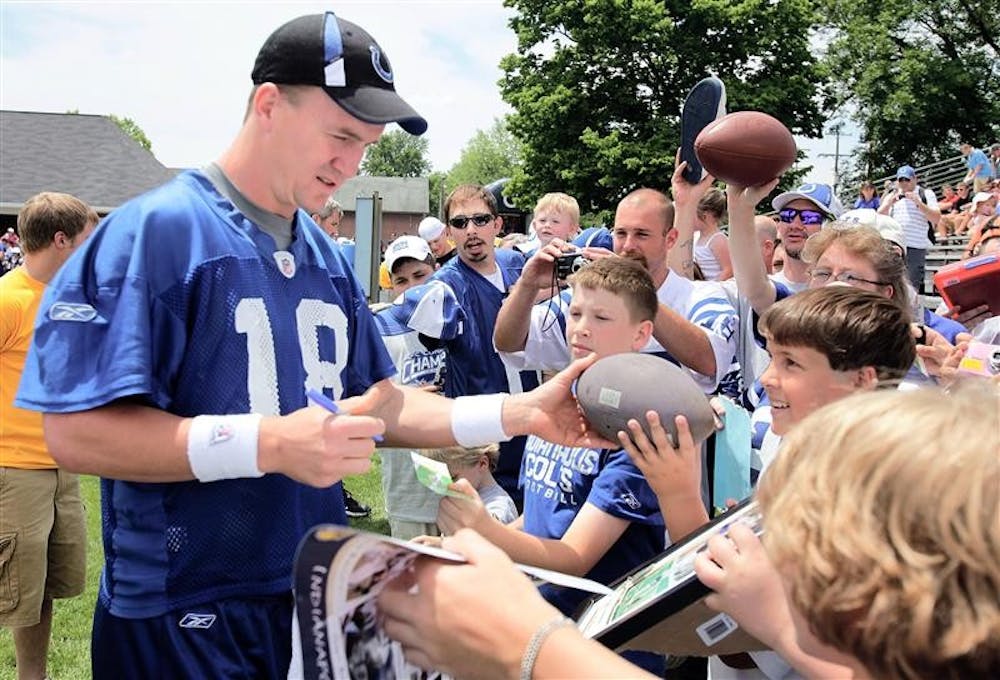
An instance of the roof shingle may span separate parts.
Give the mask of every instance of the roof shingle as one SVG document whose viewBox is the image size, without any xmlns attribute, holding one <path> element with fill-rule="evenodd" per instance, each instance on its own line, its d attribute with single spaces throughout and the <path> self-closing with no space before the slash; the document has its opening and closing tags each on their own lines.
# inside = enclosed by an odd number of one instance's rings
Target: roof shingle
<svg viewBox="0 0 1000 680">
<path fill-rule="evenodd" d="M 9 111 L 3 110 L 0 114 L 0 206 L 4 212 L 16 211 L 25 200 L 41 191 L 58 191 L 71 194 L 99 209 L 115 208 L 129 199 L 171 179 L 174 174 L 107 117 L 95 115 Z"/>
</svg>

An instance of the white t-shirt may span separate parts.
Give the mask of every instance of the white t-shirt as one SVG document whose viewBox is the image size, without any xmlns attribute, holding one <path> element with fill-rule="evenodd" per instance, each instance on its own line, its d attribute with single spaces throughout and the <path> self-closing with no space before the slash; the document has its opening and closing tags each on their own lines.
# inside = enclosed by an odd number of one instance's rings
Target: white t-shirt
<svg viewBox="0 0 1000 680">
<path fill-rule="evenodd" d="M 498 484 L 493 484 L 479 489 L 478 493 L 488 513 L 499 521 L 504 524 L 508 524 L 514 521 L 518 516 L 517 509 L 510 495 Z"/>
<path fill-rule="evenodd" d="M 700 328 L 708 337 L 716 361 L 716 376 L 706 376 L 688 368 L 688 372 L 706 393 L 711 393 L 730 369 L 736 350 L 737 319 L 735 311 L 722 287 L 716 282 L 696 282 L 678 275 L 671 271 L 657 292 L 658 300 Z M 566 316 L 573 290 L 568 289 L 548 301 L 533 306 L 529 331 L 524 350 L 515 353 L 499 352 L 506 365 L 516 369 L 560 370 L 570 364 L 571 354 L 565 336 Z M 661 344 L 652 337 L 642 352 L 663 355 L 667 354 Z"/>
<path fill-rule="evenodd" d="M 890 215 L 899 222 L 903 228 L 906 245 L 910 248 L 926 250 L 932 246 L 928 236 L 928 220 L 915 202 L 907 198 L 895 202 L 890 209 Z M 937 208 L 937 199 L 932 190 L 920 187 L 921 196 L 928 207 Z"/>
</svg>

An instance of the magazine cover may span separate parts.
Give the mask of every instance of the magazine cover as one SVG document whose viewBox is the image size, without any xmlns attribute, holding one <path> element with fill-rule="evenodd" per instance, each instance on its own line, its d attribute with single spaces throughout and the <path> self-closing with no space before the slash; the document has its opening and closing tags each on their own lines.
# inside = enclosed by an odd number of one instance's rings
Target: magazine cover
<svg viewBox="0 0 1000 680">
<path fill-rule="evenodd" d="M 578 625 L 583 634 L 613 649 L 650 651 L 676 655 L 707 656 L 765 649 L 764 645 L 741 630 L 733 620 L 725 614 L 708 609 L 701 600 L 712 591 L 698 580 L 694 572 L 694 561 L 712 536 L 723 534 L 736 522 L 747 524 L 759 535 L 762 531 L 756 502 L 746 500 L 693 534 L 677 542 L 656 558 L 638 567 L 614 584 L 611 594 L 587 600 L 579 611 Z"/>
<path fill-rule="evenodd" d="M 387 583 L 406 570 L 421 554 L 453 562 L 464 562 L 464 556 L 435 547 L 406 541 L 336 525 L 320 525 L 312 529 L 300 544 L 295 562 L 294 585 L 303 677 L 309 680 L 430 680 L 447 677 L 440 673 L 424 671 L 406 663 L 401 646 L 387 637 L 378 623 L 376 598 Z M 524 565 L 514 566 L 536 579 L 597 594 L 612 593 L 611 589 L 594 581 Z"/>
<path fill-rule="evenodd" d="M 304 678 L 334 680 L 349 678 L 356 680 L 432 680 L 445 677 L 438 673 L 424 671 L 405 662 L 401 645 L 387 638 L 377 622 L 376 598 L 384 586 L 407 568 L 421 554 L 433 555 L 441 559 L 462 561 L 461 557 L 443 550 L 334 525 L 322 525 L 312 529 L 299 547 L 294 574 L 297 617 L 299 622 Z"/>
</svg>

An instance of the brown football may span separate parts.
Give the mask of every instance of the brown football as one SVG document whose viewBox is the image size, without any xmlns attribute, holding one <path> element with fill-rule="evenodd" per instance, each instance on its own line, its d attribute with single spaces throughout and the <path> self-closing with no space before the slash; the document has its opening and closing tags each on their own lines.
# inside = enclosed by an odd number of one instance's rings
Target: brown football
<svg viewBox="0 0 1000 680">
<path fill-rule="evenodd" d="M 706 127 L 697 137 L 694 145 L 697 157 L 707 171 L 721 181 L 742 186 L 760 186 L 781 175 L 795 162 L 797 149 L 792 135 L 784 124 L 770 115 L 756 111 L 741 111 L 728 114 Z"/>
</svg>

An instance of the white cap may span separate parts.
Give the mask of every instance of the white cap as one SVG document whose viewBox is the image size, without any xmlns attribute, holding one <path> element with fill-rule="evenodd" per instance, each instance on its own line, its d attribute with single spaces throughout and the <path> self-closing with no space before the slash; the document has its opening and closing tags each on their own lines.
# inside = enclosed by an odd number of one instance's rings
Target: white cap
<svg viewBox="0 0 1000 680">
<path fill-rule="evenodd" d="M 871 227 L 878 231 L 882 238 L 900 246 L 905 254 L 907 248 L 903 229 L 900 223 L 892 217 L 879 213 L 873 209 L 867 208 L 849 210 L 840 216 L 839 222 Z"/>
<path fill-rule="evenodd" d="M 419 236 L 426 241 L 431 241 L 438 238 L 444 233 L 445 225 L 438 219 L 432 216 L 428 216 L 421 221 L 418 227 Z"/>
<path fill-rule="evenodd" d="M 973 197 L 971 202 L 972 206 L 972 211 L 977 210 L 979 204 L 987 201 L 993 198 L 993 194 L 989 192 L 977 192 Z"/>
<path fill-rule="evenodd" d="M 394 264 L 399 260 L 403 258 L 409 258 L 420 261 L 424 261 L 432 254 L 426 241 L 415 236 L 405 235 L 393 241 L 387 248 L 385 252 L 385 261 L 388 271 L 392 274 Z"/>
</svg>

